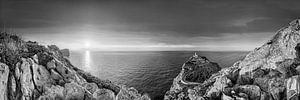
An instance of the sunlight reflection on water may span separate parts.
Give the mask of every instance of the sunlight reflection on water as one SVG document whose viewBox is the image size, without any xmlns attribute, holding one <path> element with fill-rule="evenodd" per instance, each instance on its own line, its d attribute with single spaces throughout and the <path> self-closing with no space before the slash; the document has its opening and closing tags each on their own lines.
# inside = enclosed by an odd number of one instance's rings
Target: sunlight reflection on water
<svg viewBox="0 0 300 100">
<path fill-rule="evenodd" d="M 85 68 L 90 69 L 91 68 L 90 64 L 91 66 L 91 62 L 90 51 L 86 50 L 88 51 L 85 51 L 85 59 L 84 57 Z"/>
</svg>

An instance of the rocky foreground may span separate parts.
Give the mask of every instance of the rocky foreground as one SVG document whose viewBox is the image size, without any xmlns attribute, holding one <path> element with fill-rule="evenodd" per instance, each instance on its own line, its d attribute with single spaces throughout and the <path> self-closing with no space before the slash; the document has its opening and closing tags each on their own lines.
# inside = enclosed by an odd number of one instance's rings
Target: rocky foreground
<svg viewBox="0 0 300 100">
<path fill-rule="evenodd" d="M 186 63 L 183 65 L 181 73 L 174 79 L 172 87 L 165 95 L 165 100 L 299 100 L 300 94 L 300 23 L 299 25 L 300 20 L 294 20 L 286 27 L 280 29 L 274 37 L 263 45 L 251 52 L 243 59 L 237 62 L 230 67 L 219 70 L 218 66 L 210 62 L 202 57 L 194 56 Z M 196 61 L 200 63 L 192 63 Z M 205 76 L 198 77 L 203 74 Z"/>
<path fill-rule="evenodd" d="M 107 80 L 102 80 L 73 66 L 67 58 L 69 54 L 67 49 L 61 50 L 55 45 L 47 46 L 47 47 L 40 45 L 36 42 L 22 40 L 21 38 L 15 35 L 5 33 L 1 33 L 0 36 L 0 100 L 150 100 L 149 96 L 140 94 L 136 89 L 127 87 L 122 85 L 118 85 L 111 82 Z"/>
</svg>

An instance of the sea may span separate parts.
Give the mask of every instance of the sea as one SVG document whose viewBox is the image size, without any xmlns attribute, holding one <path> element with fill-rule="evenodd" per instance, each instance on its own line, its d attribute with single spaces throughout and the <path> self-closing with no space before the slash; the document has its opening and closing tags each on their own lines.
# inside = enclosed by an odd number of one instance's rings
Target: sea
<svg viewBox="0 0 300 100">
<path fill-rule="evenodd" d="M 115 83 L 127 85 L 127 86 L 136 88 L 139 91 L 143 93 L 147 93 L 152 99 L 157 100 L 162 100 L 165 92 L 169 90 L 172 84 L 174 78 L 180 73 L 182 65 L 196 52 L 199 56 L 203 56 L 207 57 L 210 61 L 218 63 L 220 67 L 229 67 L 235 62 L 239 60 L 243 59 L 248 52 L 233 51 L 231 52 L 228 51 L 224 52 L 200 51 L 71 51 L 69 58 L 73 65 L 78 67 L 102 79 L 107 79 Z"/>
</svg>

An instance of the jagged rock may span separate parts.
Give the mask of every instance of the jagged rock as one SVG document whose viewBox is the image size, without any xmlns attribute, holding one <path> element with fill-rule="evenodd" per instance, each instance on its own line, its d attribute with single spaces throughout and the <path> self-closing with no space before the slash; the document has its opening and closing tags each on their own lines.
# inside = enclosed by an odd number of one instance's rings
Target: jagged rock
<svg viewBox="0 0 300 100">
<path fill-rule="evenodd" d="M 300 88 L 300 76 L 298 75 L 296 76 L 294 76 L 290 78 L 287 80 L 286 89 L 287 92 L 286 93 L 287 100 L 299 100 Z"/>
<path fill-rule="evenodd" d="M 83 100 L 84 98 L 85 91 L 84 88 L 79 85 L 75 83 L 66 83 L 64 87 L 65 87 L 64 91 L 65 99 L 68 100 Z"/>
<path fill-rule="evenodd" d="M 6 88 L 8 80 L 9 70 L 8 66 L 6 64 L 0 63 L 0 99 L 3 100 L 8 100 L 7 95 L 7 86 Z"/>
<path fill-rule="evenodd" d="M 110 90 L 106 89 L 97 89 L 93 94 L 93 99 L 98 100 L 115 100 L 116 99 L 114 94 L 115 93 Z"/>
<path fill-rule="evenodd" d="M 84 83 L 83 86 L 86 90 L 88 90 L 92 95 L 98 88 L 97 84 L 93 83 Z"/>
</svg>

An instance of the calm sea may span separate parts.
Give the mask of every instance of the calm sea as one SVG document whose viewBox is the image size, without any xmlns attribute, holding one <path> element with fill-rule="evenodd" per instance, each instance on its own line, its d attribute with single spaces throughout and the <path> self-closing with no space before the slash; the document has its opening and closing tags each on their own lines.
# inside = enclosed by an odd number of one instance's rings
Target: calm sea
<svg viewBox="0 0 300 100">
<path fill-rule="evenodd" d="M 136 52 L 138 51 L 128 52 L 94 52 L 90 51 L 76 52 L 74 50 L 71 54 L 70 59 L 73 64 L 74 65 L 100 78 L 104 79 L 108 79 L 114 82 L 124 84 L 128 86 L 134 87 L 141 92 L 148 93 L 152 99 L 158 100 L 163 98 L 164 93 L 168 90 L 172 84 L 173 79 L 177 76 L 181 69 L 183 63 L 190 57 L 195 53 L 192 51 L 145 51 Z M 197 52 L 198 55 L 205 56 L 211 61 L 216 62 L 222 67 L 227 67 L 232 65 L 236 61 L 243 58 L 248 52 Z"/>
</svg>

